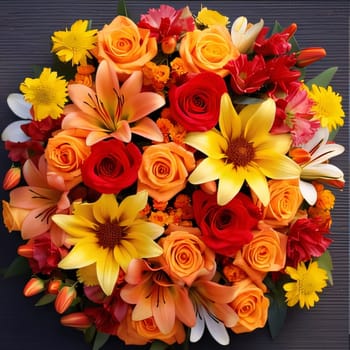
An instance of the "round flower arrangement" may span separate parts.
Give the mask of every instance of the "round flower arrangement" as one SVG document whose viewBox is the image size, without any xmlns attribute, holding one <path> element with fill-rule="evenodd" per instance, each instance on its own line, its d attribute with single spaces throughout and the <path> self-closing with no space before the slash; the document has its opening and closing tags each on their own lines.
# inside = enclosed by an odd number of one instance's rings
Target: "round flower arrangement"
<svg viewBox="0 0 350 350">
<path fill-rule="evenodd" d="M 214 9 L 203 8 L 194 15 L 189 6 L 179 9 L 166 5 L 150 9 L 136 21 L 129 19 L 124 2 L 120 2 L 120 13 L 102 28 L 96 30 L 88 20 L 77 20 L 69 28 L 52 33 L 52 51 L 56 60 L 52 67 L 43 67 L 37 77 L 26 77 L 19 87 L 20 92 L 8 95 L 8 107 L 22 120 L 13 122 L 4 129 L 1 136 L 13 164 L 6 174 L 2 184 L 10 198 L 2 202 L 4 223 L 9 232 L 19 231 L 24 241 L 18 248 L 19 258 L 27 263 L 33 275 L 24 286 L 24 296 L 42 295 L 36 305 L 52 304 L 61 317 L 61 324 L 81 330 L 97 349 L 112 335 L 129 345 L 158 344 L 160 348 L 177 343 L 199 342 L 206 328 L 219 345 L 228 345 L 231 333 L 249 333 L 268 324 L 272 337 L 277 334 L 283 323 L 288 307 L 312 308 L 319 299 L 319 294 L 332 280 L 332 261 L 328 249 L 332 241 L 330 233 L 335 197 L 331 189 L 344 187 L 344 174 L 329 161 L 345 149 L 333 141 L 334 132 L 345 123 L 341 96 L 329 85 L 336 70 L 331 68 L 304 82 L 305 68 L 327 54 L 323 48 L 299 48 L 295 39 L 296 23 L 284 28 L 276 22 L 273 28 L 266 27 L 263 19 L 252 25 L 245 17 L 229 18 Z"/>
</svg>

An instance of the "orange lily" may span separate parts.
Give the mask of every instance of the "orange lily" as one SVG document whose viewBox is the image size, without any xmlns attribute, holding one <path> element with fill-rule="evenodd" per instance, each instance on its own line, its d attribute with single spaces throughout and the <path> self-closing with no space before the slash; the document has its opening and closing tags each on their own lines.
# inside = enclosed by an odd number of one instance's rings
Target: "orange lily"
<svg viewBox="0 0 350 350">
<path fill-rule="evenodd" d="M 141 92 L 143 80 L 141 71 L 134 72 L 120 87 L 118 78 L 116 73 L 107 61 L 103 60 L 99 65 L 96 75 L 96 90 L 82 84 L 70 84 L 68 88 L 69 96 L 74 103 L 66 106 L 65 111 L 66 116 L 63 121 L 62 125 L 63 129 L 69 129 L 74 128 L 88 130 L 89 132 L 86 141 L 87 145 L 92 145 L 106 138 L 113 137 L 124 142 L 130 142 L 132 132 L 154 141 L 160 142 L 163 140 L 163 136 L 155 122 L 146 115 L 165 105 L 165 98 L 158 94 L 153 92 Z"/>
</svg>

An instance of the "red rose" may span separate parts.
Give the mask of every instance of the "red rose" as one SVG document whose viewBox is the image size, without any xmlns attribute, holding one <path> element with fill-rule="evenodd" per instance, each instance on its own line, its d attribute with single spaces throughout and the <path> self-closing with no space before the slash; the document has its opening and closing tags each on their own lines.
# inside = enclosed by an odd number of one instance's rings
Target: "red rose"
<svg viewBox="0 0 350 350">
<path fill-rule="evenodd" d="M 252 230 L 257 224 L 260 217 L 258 208 L 254 205 L 250 198 L 242 193 L 238 193 L 228 204 L 220 207 L 217 203 L 216 194 L 211 195 L 206 193 L 201 190 L 196 190 L 193 195 L 193 202 L 194 216 L 202 234 L 202 239 L 206 244 L 210 248 L 215 252 L 227 256 L 234 256 L 239 249 L 245 244 L 249 243 L 253 237 Z"/>
<path fill-rule="evenodd" d="M 218 75 L 212 72 L 202 72 L 187 79 L 182 85 L 178 86 L 175 85 L 170 88 L 169 93 L 170 108 L 172 117 L 188 131 L 206 131 L 212 129 L 216 124 L 219 117 L 221 95 L 227 91 L 227 90 L 224 80 Z"/>
<path fill-rule="evenodd" d="M 101 193 L 117 193 L 131 185 L 136 181 L 139 167 L 140 167 L 142 156 L 137 146 L 132 143 L 125 144 L 117 139 L 110 139 L 99 142 L 91 147 L 91 155 L 84 161 L 82 168 L 82 177 L 84 184 Z"/>
</svg>

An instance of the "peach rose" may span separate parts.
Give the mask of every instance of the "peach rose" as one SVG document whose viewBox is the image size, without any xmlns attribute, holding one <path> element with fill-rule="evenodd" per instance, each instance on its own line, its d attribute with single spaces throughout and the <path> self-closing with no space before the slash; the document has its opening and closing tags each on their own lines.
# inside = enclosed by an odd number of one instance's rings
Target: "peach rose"
<svg viewBox="0 0 350 350">
<path fill-rule="evenodd" d="M 173 344 L 176 342 L 180 344 L 184 342 L 185 338 L 185 333 L 183 325 L 177 318 L 175 324 L 171 332 L 167 334 L 161 333 L 155 322 L 153 317 L 148 318 L 144 320 L 136 321 L 132 320 L 132 312 L 131 308 L 129 308 L 126 316 L 121 322 L 118 328 L 117 334 L 120 339 L 124 341 L 126 345 L 143 345 L 153 340 L 160 340 L 164 342 L 169 345 Z"/>
<path fill-rule="evenodd" d="M 84 161 L 90 155 L 90 147 L 86 146 L 85 139 L 86 133 L 74 129 L 61 131 L 48 140 L 47 146 L 45 150 L 45 156 L 47 163 L 47 169 L 48 175 L 52 175 L 52 173 L 63 179 L 66 189 L 68 190 L 72 188 L 82 181 L 81 172 L 81 167 Z"/>
<path fill-rule="evenodd" d="M 176 194 L 185 188 L 189 172 L 195 168 L 195 160 L 193 154 L 177 144 L 172 142 L 168 143 L 156 144 L 145 148 L 142 158 L 141 165 L 138 172 L 138 191 L 147 190 L 150 197 L 160 202 L 169 200 Z"/>
<path fill-rule="evenodd" d="M 3 210 L 2 211 L 3 221 L 5 226 L 8 230 L 9 232 L 16 231 L 20 231 L 22 226 L 22 224 L 25 218 L 31 210 L 26 209 L 18 208 L 11 206 L 9 202 L 2 200 L 2 206 Z"/>
<path fill-rule="evenodd" d="M 157 53 L 157 45 L 156 38 L 150 37 L 150 32 L 148 29 L 138 28 L 134 22 L 128 18 L 123 16 L 117 16 L 109 25 L 105 25 L 98 33 L 98 49 L 97 56 L 100 61 L 104 59 L 110 62 L 117 72 L 122 75 L 129 74 L 137 70 L 141 70 L 144 65 L 155 57 Z"/>
<path fill-rule="evenodd" d="M 231 328 L 233 332 L 238 333 L 250 332 L 258 328 L 263 328 L 267 322 L 269 303 L 269 299 L 264 296 L 263 290 L 258 287 L 248 278 L 247 278 L 234 284 L 234 299 L 230 305 L 238 315 L 239 319 L 236 325 Z"/>
<path fill-rule="evenodd" d="M 274 230 L 271 228 L 266 227 L 259 231 L 254 231 L 254 238 L 240 250 L 235 257 L 234 264 L 236 265 L 246 272 L 249 277 L 262 289 L 266 292 L 266 286 L 261 282 L 269 271 L 279 271 L 284 267 L 286 259 L 286 254 L 287 236 Z"/>
<path fill-rule="evenodd" d="M 198 73 L 204 71 L 211 71 L 216 73 L 223 77 L 228 74 L 228 70 L 224 69 L 223 68 L 228 61 L 235 59 L 240 55 L 238 49 L 233 45 L 229 31 L 225 26 L 215 25 L 203 30 L 195 30 L 191 32 L 187 32 L 180 44 L 179 52 L 184 64 L 185 69 L 189 72 Z"/>
<path fill-rule="evenodd" d="M 252 195 L 254 203 L 262 210 L 264 222 L 273 227 L 287 226 L 295 217 L 300 206 L 303 200 L 299 187 L 299 179 L 292 179 L 290 180 L 269 180 L 268 183 L 270 195 L 270 201 L 267 207 L 265 208 L 254 193 Z"/>
<path fill-rule="evenodd" d="M 167 267 L 167 271 L 172 278 L 183 280 L 187 285 L 191 285 L 196 278 L 202 275 L 212 274 L 216 267 L 215 260 L 215 255 L 204 243 L 197 235 L 184 231 L 174 231 L 164 238 L 162 238 L 159 242 L 163 249 L 163 254 Z"/>
</svg>

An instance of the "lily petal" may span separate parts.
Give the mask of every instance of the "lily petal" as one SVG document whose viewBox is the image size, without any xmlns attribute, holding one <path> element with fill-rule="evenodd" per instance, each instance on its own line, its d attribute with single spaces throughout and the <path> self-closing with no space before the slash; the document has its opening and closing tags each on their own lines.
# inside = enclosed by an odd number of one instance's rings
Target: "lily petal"
<svg viewBox="0 0 350 350">
<path fill-rule="evenodd" d="M 190 337 L 190 341 L 194 343 L 194 342 L 198 342 L 202 337 L 204 333 L 205 325 L 204 316 L 198 310 L 197 314 L 197 318 L 195 326 L 191 328 Z"/>
<path fill-rule="evenodd" d="M 311 183 L 304 181 L 300 180 L 299 184 L 299 188 L 301 193 L 303 197 L 311 206 L 315 204 L 317 199 L 317 193 L 316 189 Z"/>
<path fill-rule="evenodd" d="M 24 125 L 28 124 L 32 121 L 22 120 L 21 121 L 17 121 L 13 122 L 6 126 L 4 130 L 2 132 L 1 137 L 2 141 L 21 142 L 25 142 L 30 140 L 31 138 L 22 131 L 21 126 Z"/>
<path fill-rule="evenodd" d="M 216 341 L 218 343 L 221 345 L 228 345 L 230 341 L 230 339 L 227 331 L 225 326 L 221 321 L 217 320 L 214 316 L 209 314 L 205 310 L 203 313 L 205 320 L 205 322 L 209 331 L 209 332 Z"/>
<path fill-rule="evenodd" d="M 156 142 L 163 142 L 164 137 L 156 123 L 151 119 L 147 117 L 145 117 L 140 120 L 132 127 L 131 128 L 131 132 L 140 136 L 147 138 Z"/>
</svg>

